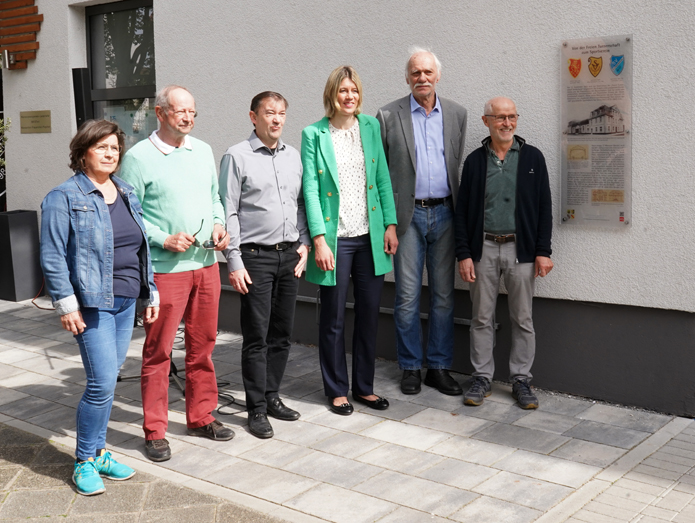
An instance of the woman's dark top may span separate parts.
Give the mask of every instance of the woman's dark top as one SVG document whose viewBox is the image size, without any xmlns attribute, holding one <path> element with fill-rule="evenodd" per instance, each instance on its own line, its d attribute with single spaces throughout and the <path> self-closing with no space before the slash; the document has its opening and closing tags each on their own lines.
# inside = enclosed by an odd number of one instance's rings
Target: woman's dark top
<svg viewBox="0 0 695 523">
<path fill-rule="evenodd" d="M 138 298 L 140 294 L 140 277 L 138 252 L 143 244 L 143 234 L 119 194 L 114 202 L 108 205 L 113 230 L 114 246 L 113 271 L 113 295 L 131 298 Z"/>
</svg>

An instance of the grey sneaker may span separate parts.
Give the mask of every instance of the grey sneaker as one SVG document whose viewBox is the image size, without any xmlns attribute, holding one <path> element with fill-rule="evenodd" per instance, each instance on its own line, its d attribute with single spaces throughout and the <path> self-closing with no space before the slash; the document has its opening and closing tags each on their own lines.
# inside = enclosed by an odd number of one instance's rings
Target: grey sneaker
<svg viewBox="0 0 695 523">
<path fill-rule="evenodd" d="M 464 396 L 464 405 L 479 406 L 483 403 L 485 397 L 491 396 L 491 384 L 489 380 L 480 376 L 476 376 L 471 386 Z"/>
<path fill-rule="evenodd" d="M 512 397 L 517 400 L 519 406 L 523 409 L 534 409 L 538 408 L 539 404 L 538 398 L 532 393 L 528 379 L 518 379 L 514 381 L 512 388 Z"/>
</svg>

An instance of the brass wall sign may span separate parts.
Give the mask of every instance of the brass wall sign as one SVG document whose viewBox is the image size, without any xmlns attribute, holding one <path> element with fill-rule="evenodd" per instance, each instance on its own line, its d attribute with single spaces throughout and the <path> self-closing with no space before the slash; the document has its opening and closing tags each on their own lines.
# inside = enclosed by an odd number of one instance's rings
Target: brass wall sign
<svg viewBox="0 0 695 523">
<path fill-rule="evenodd" d="M 20 130 L 21 134 L 42 133 L 51 133 L 51 110 L 43 110 L 41 111 L 26 111 L 20 112 Z"/>
</svg>

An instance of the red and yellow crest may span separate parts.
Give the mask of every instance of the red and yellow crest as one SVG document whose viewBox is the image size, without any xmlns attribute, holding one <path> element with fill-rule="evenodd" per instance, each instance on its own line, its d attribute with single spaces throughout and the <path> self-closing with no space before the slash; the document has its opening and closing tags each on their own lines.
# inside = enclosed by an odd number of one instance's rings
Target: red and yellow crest
<svg viewBox="0 0 695 523">
<path fill-rule="evenodd" d="M 602 69 L 602 57 L 589 57 L 588 61 L 589 63 L 588 67 L 591 74 L 596 78 Z"/>
<path fill-rule="evenodd" d="M 581 70 L 581 67 L 582 63 L 580 59 L 573 59 L 571 58 L 568 60 L 569 66 L 568 65 L 569 71 L 573 78 L 576 78 L 579 74 Z"/>
</svg>

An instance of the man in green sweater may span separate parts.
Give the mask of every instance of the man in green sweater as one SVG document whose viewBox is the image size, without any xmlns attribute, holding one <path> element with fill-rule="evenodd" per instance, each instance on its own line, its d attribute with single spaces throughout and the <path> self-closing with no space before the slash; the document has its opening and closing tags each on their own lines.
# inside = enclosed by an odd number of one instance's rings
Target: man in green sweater
<svg viewBox="0 0 695 523">
<path fill-rule="evenodd" d="M 215 372 L 211 357 L 216 338 L 219 300 L 221 285 L 215 252 L 226 249 L 229 240 L 224 227 L 225 215 L 218 193 L 217 171 L 212 150 L 207 144 L 189 136 L 196 116 L 195 100 L 187 89 L 170 84 L 157 93 L 155 111 L 160 124 L 159 130 L 130 149 L 123 159 L 120 176 L 133 186 L 142 204 L 145 225 L 151 251 L 155 281 L 160 293 L 160 315 L 157 322 L 145 326 L 146 336 L 143 352 L 141 383 L 147 456 L 154 461 L 166 461 L 172 456 L 165 436 L 168 424 L 168 398 L 170 355 L 178 327 L 182 318 L 185 322 L 186 417 L 189 434 L 203 436 L 215 440 L 231 440 L 235 433 L 217 421 L 211 414 L 216 407 L 218 395 Z"/>
</svg>

